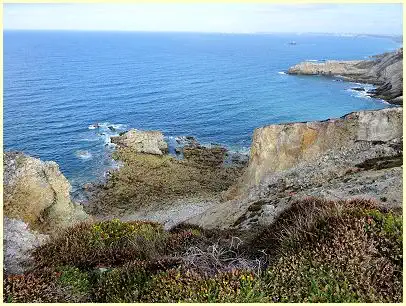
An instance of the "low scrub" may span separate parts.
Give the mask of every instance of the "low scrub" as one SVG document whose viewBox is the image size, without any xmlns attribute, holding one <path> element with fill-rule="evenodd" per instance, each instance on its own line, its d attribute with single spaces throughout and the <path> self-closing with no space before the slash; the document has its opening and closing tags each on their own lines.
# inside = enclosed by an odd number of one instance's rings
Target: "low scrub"
<svg viewBox="0 0 406 306">
<path fill-rule="evenodd" d="M 83 223 L 72 228 L 35 250 L 34 255 L 37 265 L 35 269 L 23 275 L 6 277 L 4 283 L 4 302 L 250 302 L 402 302 L 402 218 L 400 213 L 379 208 L 374 202 L 366 200 L 330 201 L 310 198 L 296 203 L 280 215 L 274 224 L 250 235 L 245 232 L 233 230 L 207 230 L 187 224 L 180 225 L 167 232 L 159 224 L 148 222 L 122 222 L 115 220 L 96 223 Z"/>
<path fill-rule="evenodd" d="M 90 269 L 99 266 L 113 266 L 123 264 L 129 261 L 138 259 L 147 260 L 155 257 L 163 252 L 168 235 L 160 224 L 149 222 L 123 222 L 116 220 L 99 222 L 94 224 L 88 223 L 83 223 L 69 229 L 48 243 L 39 247 L 32 253 L 38 267 L 50 267 L 70 265 L 83 269 Z"/>
</svg>

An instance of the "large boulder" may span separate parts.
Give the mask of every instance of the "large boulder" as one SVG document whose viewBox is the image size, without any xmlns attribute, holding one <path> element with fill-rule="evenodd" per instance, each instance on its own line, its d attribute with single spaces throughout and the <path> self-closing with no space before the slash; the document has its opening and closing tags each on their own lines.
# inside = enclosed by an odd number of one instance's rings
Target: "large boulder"
<svg viewBox="0 0 406 306">
<path fill-rule="evenodd" d="M 32 229 L 44 233 L 54 232 L 60 229 L 89 218 L 80 205 L 75 204 L 71 199 L 70 194 L 71 187 L 70 184 L 60 171 L 58 165 L 54 162 L 44 162 L 36 158 L 31 157 L 19 152 L 6 152 L 4 155 L 3 167 L 4 165 L 4 215 L 10 218 L 21 220 L 25 223 Z"/>
<path fill-rule="evenodd" d="M 119 136 L 111 137 L 111 142 L 118 145 L 120 147 L 124 147 L 129 148 L 136 152 L 149 154 L 162 155 L 168 152 L 168 145 L 164 139 L 162 132 L 158 131 L 144 131 L 132 129 Z"/>
</svg>

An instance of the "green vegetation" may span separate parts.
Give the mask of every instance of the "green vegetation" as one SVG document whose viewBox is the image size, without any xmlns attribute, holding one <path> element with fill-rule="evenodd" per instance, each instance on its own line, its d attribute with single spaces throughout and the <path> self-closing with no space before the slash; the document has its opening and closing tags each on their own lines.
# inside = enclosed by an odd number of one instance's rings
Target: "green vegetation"
<svg viewBox="0 0 406 306">
<path fill-rule="evenodd" d="M 379 208 L 373 202 L 365 200 L 341 201 L 337 202 L 309 198 L 293 204 L 291 208 L 280 215 L 274 224 L 256 231 L 245 232 L 234 230 L 206 230 L 193 225 L 182 224 L 167 232 L 159 224 L 148 222 L 121 222 L 117 220 L 99 222 L 94 224 L 84 223 L 71 228 L 34 252 L 34 256 L 37 266 L 31 271 L 23 275 L 8 276 L 4 282 L 4 302 L 11 302 L 402 302 L 402 218 L 400 213 Z"/>
<path fill-rule="evenodd" d="M 81 293 L 85 293 L 88 291 L 89 287 L 89 281 L 88 274 L 75 267 L 65 266 L 66 267 L 61 267 L 59 281 L 62 286 L 69 286 L 72 290 L 74 292 Z"/>
<path fill-rule="evenodd" d="M 114 152 L 113 157 L 123 162 L 122 168 L 118 171 L 113 172 L 107 183 L 94 194 L 89 206 L 91 214 L 99 214 L 116 215 L 121 212 L 126 210 L 133 211 L 142 206 L 157 202 L 163 202 L 174 199 L 192 195 L 209 195 L 216 194 L 228 189 L 237 179 L 240 175 L 243 169 L 234 167 L 223 167 L 216 164 L 211 164 L 197 163 L 192 160 L 179 160 L 167 155 L 161 156 L 136 153 L 127 148 L 122 148 Z"/>
</svg>

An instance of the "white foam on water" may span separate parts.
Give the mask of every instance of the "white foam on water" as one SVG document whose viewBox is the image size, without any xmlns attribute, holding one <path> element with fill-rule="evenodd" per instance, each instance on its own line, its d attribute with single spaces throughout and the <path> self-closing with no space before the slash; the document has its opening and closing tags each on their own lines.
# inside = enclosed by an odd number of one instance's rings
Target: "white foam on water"
<svg viewBox="0 0 406 306">
<path fill-rule="evenodd" d="M 80 140 L 80 141 L 89 142 L 94 142 L 99 140 L 96 138 L 83 138 L 81 139 Z"/>
<path fill-rule="evenodd" d="M 76 151 L 75 154 L 78 158 L 82 159 L 87 160 L 92 158 L 92 154 L 88 151 L 80 150 L 78 151 Z"/>
<path fill-rule="evenodd" d="M 351 96 L 359 98 L 367 99 L 371 99 L 374 97 L 371 97 L 370 93 L 367 93 L 372 89 L 374 89 L 374 87 L 369 85 L 370 86 L 365 86 L 365 84 L 362 84 L 365 90 L 363 91 L 353 90 L 355 89 L 349 88 L 345 90 L 351 93 Z M 387 103 L 387 102 L 381 99 L 375 99 L 382 102 Z"/>
<path fill-rule="evenodd" d="M 281 75 L 286 75 L 286 72 L 280 71 L 277 73 Z"/>
<path fill-rule="evenodd" d="M 111 124 L 111 126 L 115 129 L 125 129 L 127 126 L 128 125 L 122 124 Z"/>
</svg>

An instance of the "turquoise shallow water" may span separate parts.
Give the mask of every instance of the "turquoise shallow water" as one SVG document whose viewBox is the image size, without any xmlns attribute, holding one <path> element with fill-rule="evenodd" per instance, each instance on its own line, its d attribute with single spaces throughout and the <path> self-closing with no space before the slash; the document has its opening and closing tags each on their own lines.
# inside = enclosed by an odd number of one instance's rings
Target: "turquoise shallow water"
<svg viewBox="0 0 406 306">
<path fill-rule="evenodd" d="M 202 143 L 221 143 L 235 150 L 248 150 L 254 128 L 269 124 L 296 121 L 320 120 L 340 116 L 355 110 L 390 107 L 381 101 L 365 97 L 350 89 L 356 85 L 322 77 L 289 76 L 282 72 L 302 60 L 361 59 L 399 47 L 399 43 L 386 38 L 313 35 L 248 35 L 169 33 L 6 31 L 4 34 L 4 150 L 20 150 L 46 160 L 55 160 L 75 187 L 102 176 L 107 167 L 111 166 L 109 137 L 129 128 L 162 130 L 169 138 L 182 135 L 194 135 Z M 101 129 L 88 129 L 95 122 L 101 123 Z M 114 132 L 107 127 L 114 126 Z"/>
</svg>

